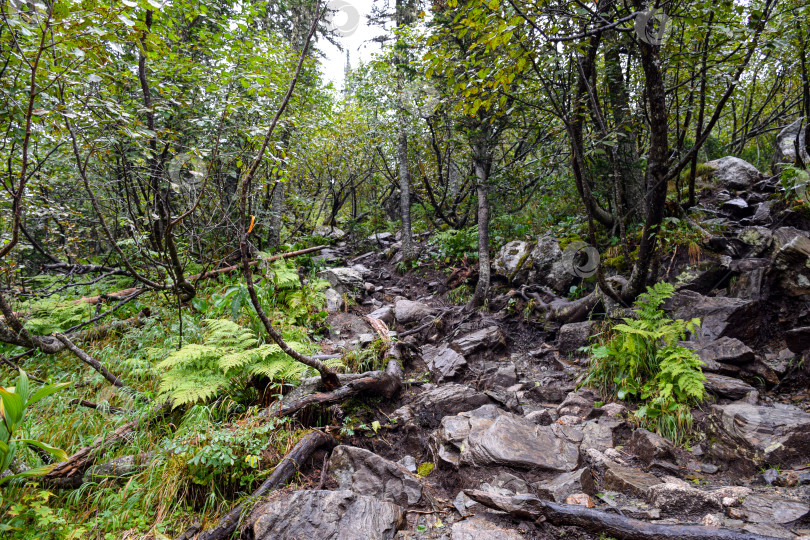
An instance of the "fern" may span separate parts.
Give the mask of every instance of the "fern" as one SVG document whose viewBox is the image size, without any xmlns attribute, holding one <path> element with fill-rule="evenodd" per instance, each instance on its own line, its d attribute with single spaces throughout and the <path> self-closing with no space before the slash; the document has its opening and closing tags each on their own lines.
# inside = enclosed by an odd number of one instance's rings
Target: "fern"
<svg viewBox="0 0 810 540">
<path fill-rule="evenodd" d="M 38 335 L 49 335 L 54 332 L 61 331 L 82 323 L 92 316 L 92 305 L 83 302 L 75 303 L 71 302 L 65 303 L 53 300 L 45 300 L 32 304 L 29 308 L 31 316 L 25 323 L 26 328 L 32 333 Z"/>
<path fill-rule="evenodd" d="M 260 344 L 255 334 L 232 321 L 221 319 L 206 319 L 203 337 L 204 344 L 189 344 L 174 352 L 156 366 L 163 371 L 159 392 L 162 398 L 172 400 L 174 407 L 210 400 L 223 392 L 228 393 L 240 382 L 254 375 L 264 376 L 272 381 L 298 382 L 312 370 L 288 356 L 276 344 Z M 306 352 L 308 347 L 301 342 L 287 341 L 294 350 Z"/>
<path fill-rule="evenodd" d="M 657 283 L 638 298 L 634 307 L 635 319 L 625 318 L 624 322 L 613 327 L 614 335 L 606 344 L 591 348 L 594 359 L 584 384 L 596 387 L 605 394 L 640 403 L 635 415 L 640 423 L 677 442 L 681 442 L 693 424 L 689 407 L 705 399 L 704 377 L 699 357 L 692 351 L 677 345 L 677 341 L 685 339 L 687 332 L 694 331 L 700 324 L 699 319 L 685 320 L 670 320 L 660 306 L 673 294 L 675 288 L 669 283 Z"/>
</svg>

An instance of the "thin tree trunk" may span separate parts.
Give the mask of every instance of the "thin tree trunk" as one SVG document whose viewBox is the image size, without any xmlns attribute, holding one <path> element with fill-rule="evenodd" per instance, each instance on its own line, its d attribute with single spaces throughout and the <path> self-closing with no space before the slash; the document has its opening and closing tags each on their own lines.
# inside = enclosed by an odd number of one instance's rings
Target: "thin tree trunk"
<svg viewBox="0 0 810 540">
<path fill-rule="evenodd" d="M 490 284 L 489 228 L 490 212 L 487 183 L 490 169 L 490 161 L 488 155 L 487 141 L 478 141 L 474 150 L 474 166 L 476 178 L 476 190 L 478 202 L 478 209 L 477 213 L 478 225 L 479 279 L 473 297 L 470 301 L 469 307 L 474 308 L 482 305 L 486 300 L 489 292 Z"/>
</svg>

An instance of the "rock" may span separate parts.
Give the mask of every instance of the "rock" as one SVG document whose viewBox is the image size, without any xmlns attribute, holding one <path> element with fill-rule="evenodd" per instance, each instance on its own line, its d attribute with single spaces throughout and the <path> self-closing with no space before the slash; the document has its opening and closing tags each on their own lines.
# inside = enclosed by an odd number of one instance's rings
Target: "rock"
<svg viewBox="0 0 810 540">
<path fill-rule="evenodd" d="M 722 514 L 707 514 L 701 521 L 702 525 L 706 527 L 715 528 L 722 528 L 723 524 Z"/>
<path fill-rule="evenodd" d="M 753 350 L 737 339 L 727 337 L 723 337 L 716 340 L 705 342 L 680 342 L 679 344 L 694 350 L 705 364 L 710 366 L 717 362 L 725 364 L 738 365 L 746 364 L 754 360 L 755 355 Z"/>
<path fill-rule="evenodd" d="M 780 377 L 784 376 L 790 368 L 791 364 L 796 356 L 790 349 L 785 348 L 776 353 L 770 353 L 765 355 L 765 362 L 769 368 L 775 372 Z"/>
<path fill-rule="evenodd" d="M 769 485 L 773 485 L 777 481 L 779 477 L 779 472 L 775 469 L 771 468 L 764 472 L 761 476 L 763 482 Z"/>
<path fill-rule="evenodd" d="M 545 284 L 559 293 L 566 294 L 573 283 L 575 276 L 569 272 L 563 259 L 563 252 L 555 239 L 549 236 L 542 236 L 537 242 L 531 251 L 532 267 L 529 273 L 529 281 Z"/>
<path fill-rule="evenodd" d="M 351 268 L 339 267 L 324 270 L 318 273 L 318 277 L 329 282 L 332 287 L 338 294 L 355 295 L 364 289 L 364 279 L 360 272 Z"/>
<path fill-rule="evenodd" d="M 759 331 L 757 301 L 720 297 L 707 297 L 693 291 L 683 290 L 675 293 L 666 304 L 671 311 L 673 318 L 688 320 L 695 317 L 700 318 L 702 323 L 700 333 L 703 341 L 711 341 L 723 337 L 731 337 L 743 340 L 754 335 Z"/>
<path fill-rule="evenodd" d="M 323 292 L 326 298 L 326 308 L 329 313 L 333 313 L 343 311 L 345 306 L 345 302 L 342 295 L 340 294 L 334 289 L 330 287 Z"/>
<path fill-rule="evenodd" d="M 340 252 L 335 249 L 327 248 L 320 251 L 312 257 L 313 262 L 320 264 L 327 265 L 332 264 L 336 264 L 342 261 L 342 256 Z"/>
<path fill-rule="evenodd" d="M 704 385 L 707 391 L 717 396 L 735 400 L 741 399 L 752 392 L 756 392 L 756 389 L 750 385 L 738 379 L 713 373 L 703 373 L 706 378 Z"/>
<path fill-rule="evenodd" d="M 392 503 L 378 500 L 377 498 L 356 494 L 351 491 L 304 490 L 291 492 L 278 492 L 272 495 L 270 501 L 254 511 L 253 515 L 258 516 L 252 526 L 254 540 L 296 540 L 305 539 L 332 540 L 391 540 L 404 521 L 404 512 L 402 508 Z"/>
<path fill-rule="evenodd" d="M 715 474 L 719 471 L 720 467 L 716 465 L 704 463 L 700 465 L 700 471 L 705 474 Z"/>
<path fill-rule="evenodd" d="M 506 529 L 490 522 L 483 518 L 476 517 L 454 523 L 451 530 L 450 540 L 522 540 L 523 536 L 515 530 Z"/>
<path fill-rule="evenodd" d="M 336 479 L 339 489 L 352 491 L 356 493 L 375 497 L 377 499 L 394 503 L 406 507 L 417 504 L 422 498 L 422 485 L 419 477 L 410 473 L 402 466 L 381 457 L 367 450 L 355 447 L 341 445 L 334 449 L 329 462 L 329 472 Z"/>
<path fill-rule="evenodd" d="M 367 241 L 375 243 L 389 243 L 394 241 L 394 234 L 390 232 L 378 232 L 380 233 L 375 233 L 371 235 L 367 238 Z"/>
<path fill-rule="evenodd" d="M 564 355 L 581 354 L 578 350 L 589 345 L 589 339 L 593 334 L 593 329 L 599 323 L 596 321 L 585 321 L 583 322 L 565 324 L 560 328 L 558 342 L 558 349 L 560 353 Z"/>
<path fill-rule="evenodd" d="M 766 523 L 757 523 L 755 524 L 746 524 L 742 529 L 747 532 L 771 538 L 803 540 L 807 540 L 807 537 L 803 536 L 797 537 L 791 532 L 777 525 Z"/>
<path fill-rule="evenodd" d="M 626 450 L 637 456 L 648 465 L 656 460 L 672 460 L 675 456 L 675 450 L 672 443 L 659 435 L 642 428 L 639 428 L 633 432 L 629 443 Z"/>
<path fill-rule="evenodd" d="M 558 435 L 553 426 L 539 426 L 523 418 L 501 410 L 493 405 L 487 405 L 467 413 L 443 418 L 435 436 L 439 457 L 451 464 L 479 467 L 493 465 L 500 465 L 519 469 L 569 471 L 575 468 L 579 460 L 578 446 Z"/>
<path fill-rule="evenodd" d="M 606 489 L 617 491 L 640 498 L 644 498 L 651 487 L 663 483 L 657 477 L 639 470 L 608 462 L 605 462 L 604 483 Z"/>
<path fill-rule="evenodd" d="M 484 349 L 491 349 L 505 345 L 505 339 L 498 326 L 490 326 L 455 339 L 451 342 L 450 347 L 460 354 L 466 357 L 474 353 Z"/>
<path fill-rule="evenodd" d="M 786 332 L 785 337 L 786 344 L 789 350 L 794 353 L 800 354 L 809 349 L 810 349 L 810 326 L 801 327 L 793 329 Z"/>
<path fill-rule="evenodd" d="M 614 430 L 623 424 L 621 421 L 606 416 L 586 422 L 581 428 L 583 435 L 581 448 L 594 448 L 600 451 L 604 451 L 609 448 L 613 448 L 615 443 Z"/>
<path fill-rule="evenodd" d="M 713 176 L 716 180 L 718 185 L 724 188 L 742 190 L 751 188 L 762 176 L 758 169 L 751 164 L 739 158 L 732 156 L 726 156 L 706 163 L 705 166 L 713 169 Z"/>
<path fill-rule="evenodd" d="M 758 406 L 742 403 L 734 403 L 728 405 L 712 406 L 712 423 L 711 432 L 716 441 L 711 450 L 721 459 L 732 460 L 742 458 L 752 464 L 780 465 L 784 467 L 797 467 L 806 464 L 810 442 L 810 414 L 797 409 Z"/>
<path fill-rule="evenodd" d="M 366 316 L 369 318 L 376 319 L 382 321 L 388 325 L 389 327 L 392 326 L 395 320 L 394 315 L 394 310 L 392 306 L 388 305 L 387 306 L 383 306 L 373 311 Z"/>
<path fill-rule="evenodd" d="M 462 517 L 466 516 L 471 514 L 470 508 L 479 504 L 473 500 L 466 495 L 463 491 L 459 491 L 452 503 L 454 507 Z"/>
<path fill-rule="evenodd" d="M 483 484 L 482 488 L 488 485 L 493 488 L 498 490 L 505 495 L 511 496 L 519 494 L 530 494 L 531 492 L 528 485 L 525 481 L 518 477 L 509 473 L 502 472 L 497 475 L 487 484 Z"/>
<path fill-rule="evenodd" d="M 737 298 L 755 300 L 760 300 L 762 296 L 762 289 L 765 277 L 770 265 L 770 259 L 754 258 L 750 258 L 730 262 L 729 270 L 738 274 L 736 282 L 732 281 L 729 285 L 729 296 Z"/>
<path fill-rule="evenodd" d="M 739 508 L 734 509 L 733 517 L 755 523 L 771 523 L 784 524 L 794 522 L 810 513 L 810 505 L 804 502 L 782 499 L 775 495 L 765 494 L 748 495 Z"/>
<path fill-rule="evenodd" d="M 666 514 L 682 517 L 698 517 L 708 513 L 718 511 L 722 509 L 721 499 L 716 494 L 692 487 L 685 483 L 668 483 L 650 486 L 647 492 L 647 501 L 652 505 L 659 508 Z"/>
<path fill-rule="evenodd" d="M 613 418 L 620 418 L 627 412 L 627 408 L 623 405 L 619 403 L 606 403 L 600 408 L 606 416 Z"/>
<path fill-rule="evenodd" d="M 549 425 L 556 420 L 558 416 L 555 411 L 552 415 L 552 411 L 550 409 L 543 409 L 539 410 L 536 410 L 529 413 L 525 417 L 528 421 L 532 422 L 538 425 Z"/>
<path fill-rule="evenodd" d="M 590 468 L 586 467 L 579 470 L 563 473 L 552 479 L 547 481 L 536 482 L 532 484 L 539 497 L 561 503 L 565 501 L 568 496 L 575 493 L 582 492 L 591 495 L 596 495 L 597 489 Z"/>
<path fill-rule="evenodd" d="M 777 230 L 774 234 L 774 269 L 779 270 L 779 286 L 790 296 L 800 296 L 810 294 L 810 238 L 803 232 L 790 227 L 784 227 Z"/>
<path fill-rule="evenodd" d="M 318 226 L 313 230 L 313 235 L 331 239 L 333 240 L 337 240 L 341 239 L 346 236 L 346 233 L 342 230 L 336 227 L 322 226 Z"/>
<path fill-rule="evenodd" d="M 568 415 L 583 418 L 589 415 L 594 407 L 594 397 L 590 390 L 584 389 L 578 391 L 569 393 L 557 409 L 559 416 L 564 416 Z"/>
<path fill-rule="evenodd" d="M 426 318 L 431 316 L 435 313 L 434 309 L 420 302 L 415 302 L 402 298 L 398 298 L 395 303 L 395 315 L 396 321 L 400 324 L 407 324 L 421 321 Z"/>
<path fill-rule="evenodd" d="M 395 463 L 400 465 L 407 471 L 415 474 L 417 471 L 417 463 L 415 459 L 412 455 L 407 455 L 402 458 Z"/>
<path fill-rule="evenodd" d="M 452 379 L 466 368 L 467 363 L 464 357 L 445 345 L 440 347 L 428 346 L 422 346 L 422 355 L 430 370 L 440 383 Z"/>
<path fill-rule="evenodd" d="M 454 415 L 473 410 L 491 402 L 489 397 L 466 386 L 458 384 L 447 384 L 421 393 L 408 407 L 419 424 L 425 427 L 436 427 L 444 417 Z M 397 416 L 399 409 L 393 414 Z"/>
<path fill-rule="evenodd" d="M 513 363 L 508 365 L 500 367 L 493 375 L 490 381 L 491 386 L 507 388 L 516 384 L 518 378 L 516 368 Z"/>
<path fill-rule="evenodd" d="M 753 210 L 744 199 L 738 197 L 728 200 L 721 205 L 721 210 L 733 216 L 738 219 L 749 215 L 753 212 Z"/>
<path fill-rule="evenodd" d="M 807 125 L 804 118 L 799 118 L 791 124 L 786 127 L 777 135 L 776 142 L 776 151 L 773 159 L 774 173 L 779 168 L 778 165 L 782 163 L 795 164 L 796 160 L 796 141 L 798 137 L 800 152 L 802 153 L 803 161 L 806 163 L 810 162 L 810 155 L 808 157 L 805 142 L 805 130 Z"/>
<path fill-rule="evenodd" d="M 752 223 L 758 225 L 763 225 L 768 224 L 771 220 L 771 204 L 768 200 L 759 204 L 751 220 Z"/>
<path fill-rule="evenodd" d="M 727 486 L 714 490 L 712 493 L 721 499 L 722 505 L 728 507 L 739 506 L 745 497 L 752 493 L 752 489 L 744 486 Z"/>
<path fill-rule="evenodd" d="M 570 496 L 565 499 L 565 504 L 583 506 L 589 508 L 594 508 L 595 504 L 592 498 L 588 495 L 584 493 L 578 493 Z"/>
<path fill-rule="evenodd" d="M 532 266 L 532 260 L 530 256 L 531 251 L 534 246 L 532 243 L 517 240 L 509 242 L 502 247 L 493 261 L 493 269 L 496 275 L 506 277 L 509 281 L 521 284 L 526 282 L 529 270 Z"/>
</svg>

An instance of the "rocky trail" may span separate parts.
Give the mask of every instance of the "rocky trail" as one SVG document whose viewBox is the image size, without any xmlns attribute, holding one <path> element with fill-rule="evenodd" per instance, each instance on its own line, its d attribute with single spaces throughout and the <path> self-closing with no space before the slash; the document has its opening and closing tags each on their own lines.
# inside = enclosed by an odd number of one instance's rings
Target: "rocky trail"
<svg viewBox="0 0 810 540">
<path fill-rule="evenodd" d="M 329 415 L 336 426 L 359 414 L 374 431 L 342 432 L 342 443 L 326 442 L 301 464 L 302 484 L 311 488 L 276 491 L 241 524 L 249 538 L 289 538 L 506 540 L 528 538 L 810 538 L 810 401 L 806 361 L 810 352 L 810 221 L 766 200 L 780 185 L 737 157 L 713 161 L 715 183 L 702 191 L 700 204 L 712 217 L 700 227 L 723 226 L 724 234 L 705 236 L 699 262 L 678 253 L 663 253 L 658 278 L 675 283 L 677 291 L 666 307 L 673 317 L 703 319 L 701 332 L 685 344 L 702 358 L 710 400 L 694 411 L 696 431 L 688 448 L 681 448 L 629 421 L 627 406 L 578 386 L 590 360 L 581 350 L 602 328 L 601 320 L 627 316 L 628 308 L 608 303 L 577 321 L 561 324 L 528 306 L 532 294 L 550 302 L 566 292 L 575 279 L 560 269 L 562 250 L 553 238 L 507 243 L 493 264 L 498 279 L 489 311 L 469 311 L 446 300 L 448 274 L 426 266 L 403 275 L 396 271 L 399 245 L 391 232 L 368 239 L 373 248 L 357 256 L 357 246 L 340 241 L 318 256 L 333 266 L 320 275 L 329 281 L 329 337 L 321 342 L 325 355 L 369 347 L 377 337 L 399 339 L 390 360 L 402 368 L 377 372 L 387 385 L 367 386 L 349 400 L 326 398 L 295 410 L 305 424 L 311 415 Z M 318 389 L 315 378 L 285 397 L 280 410 Z"/>
</svg>

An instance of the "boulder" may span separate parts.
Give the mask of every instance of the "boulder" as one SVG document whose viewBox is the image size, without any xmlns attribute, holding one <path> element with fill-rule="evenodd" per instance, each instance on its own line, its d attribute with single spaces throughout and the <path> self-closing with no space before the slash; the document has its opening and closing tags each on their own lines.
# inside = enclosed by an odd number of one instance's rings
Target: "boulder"
<svg viewBox="0 0 810 540">
<path fill-rule="evenodd" d="M 339 240 L 346 236 L 346 232 L 336 227 L 325 226 L 321 225 L 316 227 L 313 232 L 313 235 L 331 239 L 334 240 Z"/>
<path fill-rule="evenodd" d="M 531 257 L 532 267 L 529 273 L 529 281 L 547 285 L 558 293 L 567 294 L 570 287 L 574 281 L 575 277 L 566 267 L 563 257 L 563 252 L 555 239 L 549 236 L 544 236 L 539 239 L 532 249 L 530 256 Z"/>
<path fill-rule="evenodd" d="M 383 306 L 373 311 L 367 315 L 368 318 L 375 319 L 382 321 L 390 327 L 395 321 L 393 306 L 388 306 Z"/>
<path fill-rule="evenodd" d="M 361 291 L 363 291 L 365 282 L 361 273 L 354 269 L 345 267 L 337 267 L 324 270 L 318 273 L 318 277 L 329 282 L 333 289 L 339 294 L 343 294 L 355 296 Z"/>
<path fill-rule="evenodd" d="M 801 296 L 810 294 L 810 238 L 803 232 L 790 227 L 783 227 L 774 232 L 774 268 L 779 271 L 779 284 L 788 296 Z"/>
<path fill-rule="evenodd" d="M 579 349 L 589 345 L 589 339 L 593 334 L 594 327 L 599 323 L 596 321 L 584 321 L 582 322 L 565 324 L 560 328 L 558 342 L 558 349 L 561 354 L 567 355 L 580 354 Z"/>
<path fill-rule="evenodd" d="M 700 318 L 702 323 L 699 332 L 703 340 L 710 341 L 723 337 L 731 337 L 743 340 L 757 334 L 759 330 L 758 321 L 759 315 L 756 301 L 733 298 L 704 296 L 694 291 L 683 290 L 676 292 L 668 302 L 667 306 L 673 317 L 686 320 L 696 317 Z"/>
<path fill-rule="evenodd" d="M 569 393 L 557 409 L 559 416 L 576 416 L 582 418 L 586 417 L 593 410 L 595 401 L 589 390 L 582 389 L 578 391 Z"/>
<path fill-rule="evenodd" d="M 445 416 L 454 415 L 475 409 L 492 402 L 488 396 L 464 385 L 456 384 L 448 384 L 422 392 L 411 404 L 394 411 L 393 418 L 403 418 L 409 414 L 421 425 L 425 427 L 436 427 Z M 408 409 L 407 413 L 404 409 Z"/>
<path fill-rule="evenodd" d="M 505 244 L 498 253 L 493 262 L 493 269 L 496 275 L 502 276 L 515 283 L 525 283 L 532 265 L 530 254 L 534 245 L 528 242 L 515 240 Z"/>
<path fill-rule="evenodd" d="M 339 294 L 336 290 L 330 287 L 323 292 L 326 298 L 326 308 L 329 313 L 333 313 L 343 311 L 345 306 L 345 302 L 343 296 Z"/>
<path fill-rule="evenodd" d="M 532 486 L 540 498 L 551 500 L 559 503 L 563 503 L 569 495 L 582 492 L 591 495 L 596 495 L 597 489 L 590 468 L 586 467 L 574 471 L 563 473 L 550 480 L 532 483 Z"/>
<path fill-rule="evenodd" d="M 516 384 L 518 379 L 517 371 L 514 364 L 509 364 L 500 367 L 494 372 L 489 382 L 489 387 L 495 387 L 508 388 Z"/>
<path fill-rule="evenodd" d="M 810 326 L 806 326 L 804 327 L 796 328 L 788 331 L 785 335 L 786 344 L 789 350 L 794 353 L 800 354 L 809 349 L 810 349 Z"/>
<path fill-rule="evenodd" d="M 644 472 L 638 469 L 623 466 L 607 461 L 609 462 L 605 462 L 604 483 L 606 489 L 616 491 L 640 498 L 644 498 L 651 487 L 663 483 L 658 478 L 653 475 Z"/>
<path fill-rule="evenodd" d="M 787 524 L 802 518 L 810 513 L 810 507 L 806 502 L 790 500 L 767 494 L 755 494 L 746 496 L 740 507 L 733 509 L 732 517 L 756 523 L 768 523 Z"/>
<path fill-rule="evenodd" d="M 658 508 L 666 514 L 681 517 L 687 517 L 698 518 L 708 513 L 716 512 L 722 509 L 721 499 L 716 494 L 693 487 L 683 482 L 669 482 L 650 486 L 647 491 L 647 499 L 648 503 Z"/>
<path fill-rule="evenodd" d="M 371 235 L 366 240 L 373 243 L 390 243 L 394 242 L 395 236 L 392 232 L 380 232 L 379 233 L 375 233 Z"/>
<path fill-rule="evenodd" d="M 398 324 L 406 324 L 419 322 L 428 317 L 432 316 L 435 312 L 435 310 L 423 303 L 408 300 L 404 298 L 398 298 L 395 303 L 395 317 Z"/>
<path fill-rule="evenodd" d="M 633 431 L 627 450 L 631 453 L 636 455 L 644 462 L 649 465 L 656 460 L 672 460 L 675 456 L 675 449 L 672 443 L 659 435 L 642 428 Z"/>
<path fill-rule="evenodd" d="M 732 156 L 727 156 L 722 158 L 705 163 L 706 167 L 713 169 L 713 176 L 719 186 L 724 188 L 742 190 L 750 188 L 763 177 L 756 167 L 742 159 Z"/>
<path fill-rule="evenodd" d="M 525 537 L 516 530 L 511 530 L 495 524 L 481 517 L 475 517 L 454 523 L 451 530 L 450 540 L 521 540 Z"/>
<path fill-rule="evenodd" d="M 764 253 L 770 249 L 773 244 L 773 233 L 770 229 L 760 226 L 752 226 L 741 229 L 737 235 L 737 239 L 743 243 L 744 247 L 740 251 L 739 256 L 745 258 L 754 258 L 761 257 Z"/>
<path fill-rule="evenodd" d="M 466 357 L 471 354 L 486 349 L 493 349 L 498 347 L 505 346 L 505 339 L 498 326 L 490 326 L 455 339 L 451 342 L 450 347 L 460 354 Z"/>
<path fill-rule="evenodd" d="M 554 426 L 539 426 L 525 419 L 499 409 L 493 405 L 487 405 L 475 410 L 452 417 L 444 417 L 433 439 L 441 460 L 453 465 L 479 467 L 496 465 L 534 471 L 543 470 L 570 471 L 576 468 L 579 458 L 578 446 L 559 434 Z"/>
<path fill-rule="evenodd" d="M 753 209 L 749 205 L 744 199 L 737 197 L 724 202 L 721 206 L 721 210 L 738 219 L 744 217 L 751 215 L 753 213 Z"/>
<path fill-rule="evenodd" d="M 771 213 L 771 205 L 770 201 L 765 201 L 758 204 L 755 212 L 751 220 L 752 223 L 758 225 L 763 225 L 767 224 L 772 220 Z"/>
<path fill-rule="evenodd" d="M 778 165 L 784 163 L 795 164 L 796 160 L 796 142 L 798 137 L 799 146 L 804 162 L 806 163 L 810 162 L 810 155 L 808 157 L 805 142 L 806 131 L 807 124 L 804 118 L 800 118 L 795 121 L 786 127 L 777 135 L 776 142 L 776 151 L 773 159 L 774 173 L 778 169 Z"/>
<path fill-rule="evenodd" d="M 712 406 L 711 434 L 715 442 L 710 450 L 720 459 L 733 460 L 739 458 L 745 460 L 754 465 L 766 464 L 774 466 L 797 467 L 806 464 L 810 449 L 810 415 L 794 407 L 781 407 L 757 406 L 745 403 L 734 403 L 722 406 L 716 405 Z"/>
<path fill-rule="evenodd" d="M 431 372 L 437 379 L 440 383 L 451 379 L 455 377 L 466 368 L 467 363 L 464 357 L 445 345 L 438 347 L 428 345 L 422 347 L 422 356 Z"/>
<path fill-rule="evenodd" d="M 404 520 L 404 510 L 397 505 L 368 496 L 360 495 L 348 490 L 332 491 L 318 490 L 290 491 L 272 494 L 270 501 L 254 511 L 255 520 L 252 525 L 253 539 L 258 540 L 298 540 L 302 539 L 335 540 L 392 540 Z"/>
<path fill-rule="evenodd" d="M 355 447 L 340 445 L 334 449 L 329 461 L 329 472 L 336 479 L 339 489 L 352 491 L 358 494 L 371 496 L 377 499 L 394 503 L 406 507 L 418 504 L 422 499 L 423 488 L 420 477 L 407 471 L 405 467 L 381 457 L 367 450 Z"/>
<path fill-rule="evenodd" d="M 752 392 L 756 392 L 756 389 L 750 385 L 738 379 L 713 373 L 704 373 L 705 378 L 704 385 L 708 392 L 717 396 L 734 400 L 738 400 L 743 398 Z"/>
<path fill-rule="evenodd" d="M 737 365 L 747 364 L 755 359 L 755 355 L 753 350 L 737 339 L 727 337 L 723 337 L 718 339 L 710 341 L 690 342 L 680 342 L 679 344 L 696 352 L 705 365 L 712 366 L 719 362 L 724 364 Z"/>
</svg>

